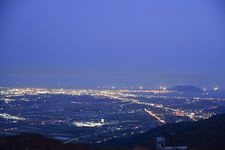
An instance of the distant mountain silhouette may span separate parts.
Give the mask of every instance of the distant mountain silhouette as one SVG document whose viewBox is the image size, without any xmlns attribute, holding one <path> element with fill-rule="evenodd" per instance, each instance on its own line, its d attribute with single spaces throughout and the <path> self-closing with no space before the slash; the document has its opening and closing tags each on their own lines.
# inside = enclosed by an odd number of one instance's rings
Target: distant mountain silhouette
<svg viewBox="0 0 225 150">
<path fill-rule="evenodd" d="M 199 88 L 195 86 L 191 85 L 180 85 L 176 86 L 172 88 L 169 89 L 172 90 L 182 92 L 202 92 L 202 89 Z"/>
</svg>

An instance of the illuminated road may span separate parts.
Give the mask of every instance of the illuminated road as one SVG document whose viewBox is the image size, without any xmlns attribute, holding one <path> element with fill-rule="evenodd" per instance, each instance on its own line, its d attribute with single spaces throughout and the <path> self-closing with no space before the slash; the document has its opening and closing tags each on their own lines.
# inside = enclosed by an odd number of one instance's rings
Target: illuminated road
<svg viewBox="0 0 225 150">
<path fill-rule="evenodd" d="M 146 112 L 150 115 L 156 119 L 160 122 L 164 124 L 167 123 L 162 119 L 158 116 L 159 115 L 152 113 L 154 112 L 147 110 L 145 107 L 145 112 Z"/>
</svg>

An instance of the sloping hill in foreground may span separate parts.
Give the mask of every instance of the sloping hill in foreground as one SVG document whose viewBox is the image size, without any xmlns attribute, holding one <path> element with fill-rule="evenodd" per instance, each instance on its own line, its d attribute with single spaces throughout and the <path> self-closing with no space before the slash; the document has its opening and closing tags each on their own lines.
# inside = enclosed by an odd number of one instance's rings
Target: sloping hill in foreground
<svg viewBox="0 0 225 150">
<path fill-rule="evenodd" d="M 133 149 L 133 147 L 139 147 L 151 149 L 154 137 L 162 136 L 166 138 L 167 145 L 169 145 L 171 138 L 170 134 L 173 134 L 172 144 L 177 146 L 184 145 L 188 146 L 190 150 L 225 150 L 225 114 L 221 114 L 212 117 L 206 120 L 201 120 L 197 122 L 185 122 L 174 124 L 167 124 L 163 126 L 152 129 L 146 133 L 127 138 L 120 139 L 116 139 L 108 142 L 102 145 L 95 145 L 73 144 L 64 144 L 59 141 L 47 138 L 43 136 L 35 134 L 23 134 L 16 136 L 0 137 L 0 149 L 7 150 L 23 150 L 27 149 L 31 150 L 113 150 L 117 149 L 120 150 L 124 150 Z M 125 147 L 127 148 L 120 148 Z"/>
<path fill-rule="evenodd" d="M 22 133 L 22 134 L 15 136 L 0 137 L 0 150 L 118 150 L 116 149 L 123 150 L 128 150 L 126 149 L 114 147 L 110 147 L 104 146 L 105 147 L 99 146 L 90 145 L 80 144 L 64 144 L 61 142 L 57 140 L 47 138 L 47 137 L 41 135 L 30 133 Z"/>
<path fill-rule="evenodd" d="M 166 144 L 170 146 L 171 140 L 171 136 L 172 138 L 172 144 L 177 146 L 181 145 L 185 145 L 189 147 L 190 149 L 203 150 L 224 150 L 225 148 L 225 114 L 220 114 L 212 117 L 206 120 L 202 120 L 195 122 L 184 122 L 173 124 L 168 124 L 152 129 L 149 131 L 143 134 L 137 135 L 129 138 L 123 139 L 116 139 L 111 141 L 106 145 L 121 146 L 119 145 L 124 146 L 132 147 L 136 145 L 138 145 L 144 147 L 152 147 L 152 145 L 154 137 L 156 137 L 161 136 L 166 138 Z"/>
</svg>

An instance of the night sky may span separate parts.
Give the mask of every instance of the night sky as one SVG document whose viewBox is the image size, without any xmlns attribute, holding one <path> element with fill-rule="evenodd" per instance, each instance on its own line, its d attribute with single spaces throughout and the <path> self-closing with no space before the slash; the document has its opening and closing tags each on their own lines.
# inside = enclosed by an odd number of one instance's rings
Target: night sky
<svg viewBox="0 0 225 150">
<path fill-rule="evenodd" d="M 0 86 L 23 87 L 88 88 L 95 88 L 98 86 L 110 86 L 114 85 L 125 86 L 142 86 L 155 88 L 161 86 L 173 86 L 179 84 L 193 84 L 201 87 L 212 88 L 215 86 L 225 89 L 225 4 L 224 0 L 107 0 L 7 0 L 0 0 Z"/>
</svg>

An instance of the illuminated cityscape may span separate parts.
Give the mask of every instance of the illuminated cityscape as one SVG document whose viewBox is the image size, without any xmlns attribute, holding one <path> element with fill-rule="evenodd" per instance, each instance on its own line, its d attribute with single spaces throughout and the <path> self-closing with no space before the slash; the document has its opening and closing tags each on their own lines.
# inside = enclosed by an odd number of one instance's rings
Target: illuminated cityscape
<svg viewBox="0 0 225 150">
<path fill-rule="evenodd" d="M 0 0 L 0 150 L 99 150 L 207 150 L 225 150 L 225 27 L 225 0 L 161 1 L 155 0 L 93 0 L 86 1 L 80 0 L 37 0 L 30 1 L 8 0 Z"/>
<path fill-rule="evenodd" d="M 167 123 L 173 123 L 185 121 L 196 121 L 202 119 L 206 119 L 220 112 L 225 105 L 225 98 L 214 91 L 205 91 L 201 93 L 196 93 L 192 94 L 163 89 L 155 90 L 147 90 L 143 89 L 131 90 L 113 90 L 75 89 L 64 89 L 30 88 L 1 88 L 0 97 L 0 121 L 1 125 L 0 130 L 0 134 L 13 135 L 22 132 L 33 132 L 43 134 L 49 137 L 61 140 L 66 143 L 101 143 L 115 138 L 124 137 L 139 133 L 143 133 L 154 127 L 160 126 Z"/>
</svg>

